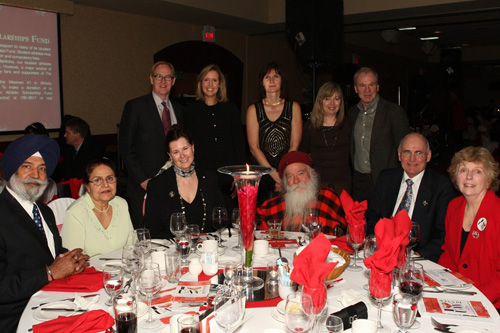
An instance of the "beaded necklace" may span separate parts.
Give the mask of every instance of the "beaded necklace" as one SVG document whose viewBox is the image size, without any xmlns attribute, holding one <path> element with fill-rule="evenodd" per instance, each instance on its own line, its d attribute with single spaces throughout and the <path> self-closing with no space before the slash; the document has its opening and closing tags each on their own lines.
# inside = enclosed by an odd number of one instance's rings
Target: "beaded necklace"
<svg viewBox="0 0 500 333">
<path fill-rule="evenodd" d="M 337 140 L 338 136 L 338 130 L 335 131 L 335 136 L 333 144 L 331 147 L 329 146 L 327 138 L 325 133 L 330 131 L 334 129 L 335 127 L 336 126 L 327 127 L 323 126 L 322 128 L 322 132 L 325 144 L 327 148 L 334 148 L 336 145 Z"/>
<path fill-rule="evenodd" d="M 206 204 L 203 192 L 201 187 L 198 183 L 198 188 L 202 202 L 203 210 L 203 214 L 201 228 L 201 232 L 205 231 L 206 222 L 207 218 L 207 211 Z M 179 188 L 178 189 L 178 191 L 182 213 L 186 216 L 185 206 L 184 201 L 181 196 Z M 178 187 L 178 183 L 177 186 Z"/>
</svg>

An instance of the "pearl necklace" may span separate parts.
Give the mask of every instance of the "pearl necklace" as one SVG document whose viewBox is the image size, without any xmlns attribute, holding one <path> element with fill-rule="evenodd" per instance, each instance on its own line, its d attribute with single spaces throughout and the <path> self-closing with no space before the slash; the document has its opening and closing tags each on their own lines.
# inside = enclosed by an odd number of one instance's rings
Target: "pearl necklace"
<svg viewBox="0 0 500 333">
<path fill-rule="evenodd" d="M 263 99 L 263 103 L 266 105 L 271 106 L 275 106 L 280 105 L 283 101 L 283 99 L 281 99 L 277 102 L 273 103 L 270 103 L 266 100 L 268 99 Z"/>
<path fill-rule="evenodd" d="M 107 209 L 103 210 L 101 210 L 94 206 L 94 209 L 97 211 L 101 213 L 105 213 L 108 212 L 111 206 L 111 205 L 108 204 L 108 205 Z"/>
</svg>

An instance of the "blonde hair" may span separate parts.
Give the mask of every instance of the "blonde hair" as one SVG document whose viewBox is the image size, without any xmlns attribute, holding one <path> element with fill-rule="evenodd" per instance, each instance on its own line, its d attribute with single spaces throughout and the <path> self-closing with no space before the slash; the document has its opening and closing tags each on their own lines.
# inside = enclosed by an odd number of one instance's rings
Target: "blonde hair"
<svg viewBox="0 0 500 333">
<path fill-rule="evenodd" d="M 332 82 L 325 82 L 320 88 L 318 92 L 317 96 L 311 115 L 311 124 L 314 129 L 318 129 L 322 127 L 324 119 L 324 115 L 323 102 L 326 98 L 337 94 L 341 101 L 337 115 L 335 126 L 342 126 L 345 116 L 344 103 L 342 90 L 340 86 L 336 83 Z"/>
<path fill-rule="evenodd" d="M 211 71 L 215 71 L 219 77 L 219 88 L 217 92 L 217 102 L 228 102 L 225 78 L 220 68 L 217 64 L 210 64 L 202 69 L 198 76 L 197 81 L 196 95 L 198 100 L 204 101 L 205 97 L 202 89 L 201 84 L 206 75 Z"/>
<path fill-rule="evenodd" d="M 458 186 L 456 180 L 459 168 L 465 162 L 474 162 L 482 164 L 488 177 L 489 186 L 488 189 L 493 191 L 497 191 L 499 187 L 500 181 L 498 178 L 499 174 L 499 164 L 494 159 L 489 151 L 483 147 L 475 147 L 472 146 L 464 148 L 455 154 L 448 169 L 453 185 L 458 189 Z"/>
</svg>

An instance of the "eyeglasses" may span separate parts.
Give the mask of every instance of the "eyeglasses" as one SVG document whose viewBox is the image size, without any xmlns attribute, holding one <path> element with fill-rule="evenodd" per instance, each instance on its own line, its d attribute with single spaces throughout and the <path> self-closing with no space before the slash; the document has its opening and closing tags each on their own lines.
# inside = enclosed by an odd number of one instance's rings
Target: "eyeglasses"
<svg viewBox="0 0 500 333">
<path fill-rule="evenodd" d="M 104 178 L 105 179 L 98 177 L 88 182 L 93 184 L 96 186 L 102 186 L 104 183 L 105 182 L 108 184 L 112 184 L 116 183 L 117 179 L 114 175 L 111 175 Z"/>
<path fill-rule="evenodd" d="M 152 76 L 154 77 L 156 81 L 163 81 L 161 80 L 165 79 L 165 81 L 170 82 L 175 78 L 174 76 L 170 75 L 163 76 L 160 74 L 156 74 Z"/>
<path fill-rule="evenodd" d="M 401 153 L 403 157 L 408 158 L 412 156 L 412 155 L 416 157 L 414 158 L 421 158 L 427 154 L 427 152 L 418 151 L 412 152 L 408 150 L 405 150 L 401 152 Z"/>
</svg>

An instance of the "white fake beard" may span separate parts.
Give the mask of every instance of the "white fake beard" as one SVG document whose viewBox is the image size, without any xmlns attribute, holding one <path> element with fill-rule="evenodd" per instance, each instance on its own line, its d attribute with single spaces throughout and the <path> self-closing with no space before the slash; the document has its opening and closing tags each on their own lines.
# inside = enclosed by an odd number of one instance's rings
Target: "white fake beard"
<svg viewBox="0 0 500 333">
<path fill-rule="evenodd" d="M 31 202 L 34 202 L 40 198 L 48 185 L 48 180 L 42 181 L 43 180 L 29 178 L 22 181 L 16 174 L 13 174 L 9 180 L 9 187 L 18 195 L 22 198 Z M 28 183 L 36 183 L 40 186 L 24 186 Z"/>
<path fill-rule="evenodd" d="M 310 204 L 317 199 L 317 195 L 319 191 L 319 181 L 318 177 L 314 172 L 310 172 L 310 180 L 308 184 L 302 183 L 295 184 L 291 186 L 286 185 L 286 180 L 284 183 L 286 192 L 284 196 L 285 204 L 286 207 L 285 212 L 285 217 L 289 218 L 296 217 L 301 217 Z"/>
</svg>

